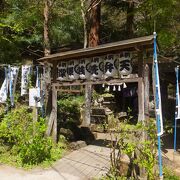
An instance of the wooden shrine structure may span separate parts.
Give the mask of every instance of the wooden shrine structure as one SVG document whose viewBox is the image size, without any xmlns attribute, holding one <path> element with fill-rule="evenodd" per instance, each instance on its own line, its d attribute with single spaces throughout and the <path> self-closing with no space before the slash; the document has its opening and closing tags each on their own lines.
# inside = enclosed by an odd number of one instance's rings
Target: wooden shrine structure
<svg viewBox="0 0 180 180">
<path fill-rule="evenodd" d="M 39 61 L 42 64 L 52 64 L 52 79 L 51 83 L 52 91 L 52 108 L 48 125 L 48 135 L 53 131 L 53 136 L 56 141 L 57 137 L 57 92 L 59 91 L 59 87 L 70 86 L 74 86 L 92 84 L 110 84 L 133 83 L 137 83 L 138 89 L 138 120 L 143 121 L 149 117 L 149 75 L 150 72 L 148 63 L 153 60 L 152 52 L 153 48 L 153 35 L 148 36 L 126 40 L 120 41 L 118 42 L 105 44 L 92 48 L 81 49 L 58 53 L 50 55 L 46 57 L 40 58 Z M 73 65 L 77 67 L 81 64 L 80 61 L 87 58 L 91 65 L 93 66 L 89 72 L 91 77 L 85 78 L 82 76 L 75 76 L 78 74 L 69 74 L 69 80 L 62 78 L 67 77 L 64 73 L 68 67 Z M 93 72 L 94 68 L 95 67 L 93 63 L 100 60 L 102 64 L 107 61 L 108 58 L 107 66 L 102 66 L 103 70 L 102 75 L 101 73 L 102 78 L 96 77 L 97 72 Z M 104 76 L 108 70 L 108 63 L 111 63 L 111 59 L 112 60 L 117 72 L 113 75 L 108 77 L 108 78 Z M 123 53 L 131 53 L 131 57 L 130 60 L 126 58 L 121 62 L 122 57 L 121 57 Z M 123 67 L 129 70 L 129 74 L 123 71 Z M 61 68 L 65 62 L 67 66 L 64 66 L 65 70 Z M 109 55 L 115 55 L 114 58 L 107 56 Z M 69 69 L 69 72 L 67 71 L 68 74 L 73 69 Z M 131 69 L 129 65 L 129 60 L 132 68 Z M 72 60 L 77 61 L 72 64 Z M 98 59 L 97 57 L 103 57 Z M 125 65 L 119 68 L 123 64 Z"/>
</svg>

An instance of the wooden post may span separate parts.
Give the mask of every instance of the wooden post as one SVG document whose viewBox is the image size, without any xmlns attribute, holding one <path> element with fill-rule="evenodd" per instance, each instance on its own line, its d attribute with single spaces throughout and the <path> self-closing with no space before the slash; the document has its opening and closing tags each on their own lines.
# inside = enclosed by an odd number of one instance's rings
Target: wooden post
<svg viewBox="0 0 180 180">
<path fill-rule="evenodd" d="M 144 83 L 142 78 L 139 78 L 138 85 L 138 121 L 144 121 L 145 117 L 144 108 Z"/>
<path fill-rule="evenodd" d="M 48 123 L 47 133 L 46 131 L 47 136 L 50 136 L 52 131 L 53 139 L 56 143 L 57 141 L 57 91 L 55 86 L 57 75 L 57 62 L 54 62 L 53 65 L 52 75 L 53 79 L 53 83 L 51 87 L 52 88 L 49 94 L 51 95 L 49 99 L 49 106 L 48 108 L 50 112 Z"/>
<path fill-rule="evenodd" d="M 144 103 L 145 115 L 145 120 L 147 121 L 149 118 L 149 90 L 150 86 L 149 79 L 150 75 L 149 74 L 149 66 L 147 63 L 144 67 L 144 96 L 145 100 L 144 101 L 145 105 Z"/>
<path fill-rule="evenodd" d="M 38 109 L 36 104 L 38 103 L 36 102 L 35 106 L 33 108 L 33 133 L 35 136 L 36 128 L 36 124 L 38 120 Z"/>
<path fill-rule="evenodd" d="M 86 84 L 88 85 L 85 85 L 85 116 L 83 124 L 84 126 L 88 126 L 90 125 L 91 115 L 91 101 L 92 91 L 92 87 L 91 83 L 90 85 Z"/>
<path fill-rule="evenodd" d="M 52 135 L 54 142 L 57 142 L 57 91 L 55 86 L 53 84 L 52 89 L 52 117 L 51 117 L 53 120 L 53 124 Z"/>
<path fill-rule="evenodd" d="M 138 83 L 138 104 L 139 110 L 138 121 L 141 121 L 144 126 L 146 123 L 147 118 L 149 118 L 149 67 L 146 63 L 145 65 L 145 61 L 143 58 L 143 52 L 142 50 L 138 52 L 138 73 L 139 77 L 141 77 Z M 140 177 L 143 179 L 147 179 L 146 174 L 145 168 L 140 168 Z M 144 142 L 146 140 L 147 136 L 146 132 L 143 130 L 141 133 L 141 137 L 140 141 Z M 139 153 L 141 152 L 137 152 L 137 156 Z"/>
<path fill-rule="evenodd" d="M 138 117 L 138 121 L 144 121 L 145 117 L 144 112 L 145 114 L 144 109 L 144 87 L 143 74 L 144 64 L 143 59 L 143 55 L 142 51 L 138 51 L 138 74 L 139 78 L 138 85 L 138 113 L 139 111 Z"/>
</svg>

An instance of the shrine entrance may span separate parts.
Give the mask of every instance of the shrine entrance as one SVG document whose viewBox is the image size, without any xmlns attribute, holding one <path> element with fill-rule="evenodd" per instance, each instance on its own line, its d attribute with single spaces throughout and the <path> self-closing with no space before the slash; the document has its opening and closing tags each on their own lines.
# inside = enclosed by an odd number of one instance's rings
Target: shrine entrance
<svg viewBox="0 0 180 180">
<path fill-rule="evenodd" d="M 48 136 L 53 132 L 53 136 L 56 141 L 57 137 L 57 92 L 62 90 L 62 87 L 71 87 L 76 86 L 87 87 L 94 86 L 101 91 L 106 89 L 107 92 L 112 92 L 117 97 L 115 103 L 121 105 L 117 108 L 119 112 L 126 112 L 129 105 L 131 105 L 132 110 L 137 114 L 137 121 L 143 121 L 148 118 L 149 114 L 149 64 L 152 63 L 153 35 L 144 37 L 132 39 L 101 45 L 94 48 L 90 48 L 70 51 L 55 54 L 39 59 L 39 61 L 45 65 L 51 64 L 53 66 L 52 71 L 52 80 L 51 84 L 52 90 L 52 107 L 48 125 Z M 84 119 L 85 124 L 89 126 L 95 117 L 91 116 L 91 121 Z M 86 108 L 87 112 L 91 109 Z M 91 93 L 90 91 L 85 93 Z"/>
</svg>

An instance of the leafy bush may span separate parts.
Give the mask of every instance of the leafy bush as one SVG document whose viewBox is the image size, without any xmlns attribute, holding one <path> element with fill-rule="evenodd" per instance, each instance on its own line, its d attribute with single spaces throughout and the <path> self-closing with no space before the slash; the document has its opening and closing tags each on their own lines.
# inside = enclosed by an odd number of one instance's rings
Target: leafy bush
<svg viewBox="0 0 180 180">
<path fill-rule="evenodd" d="M 60 100 L 58 102 L 58 119 L 61 121 L 66 122 L 68 121 L 75 122 L 78 126 L 81 122 L 80 117 L 81 116 L 80 112 L 80 108 L 81 106 L 84 102 L 84 98 L 81 96 L 61 96 Z"/>
<path fill-rule="evenodd" d="M 37 122 L 33 122 L 32 114 L 28 108 L 29 107 L 22 106 L 21 108 L 15 109 L 10 112 L 2 118 L 2 120 L 0 124 L 0 136 L 1 144 L 4 145 L 8 145 L 10 153 L 15 156 L 17 157 L 17 161 L 22 165 L 35 165 L 40 163 L 46 160 L 51 160 L 52 158 L 52 151 L 54 151 L 54 146 L 55 146 L 50 138 L 44 136 L 46 129 L 46 127 L 44 119 L 40 118 L 39 118 Z"/>
<path fill-rule="evenodd" d="M 175 173 L 171 170 L 166 167 L 163 169 L 164 173 L 164 180 L 179 180 L 180 178 L 179 176 L 175 175 Z"/>
<path fill-rule="evenodd" d="M 155 124 L 153 119 L 149 119 L 148 125 L 147 123 L 145 127 L 142 123 L 139 123 L 135 125 L 130 125 L 127 120 L 123 122 L 120 123 L 114 122 L 117 123 L 115 127 L 116 127 L 115 131 L 121 133 L 113 133 L 114 129 L 111 133 L 112 137 L 112 142 L 110 143 L 111 151 L 110 157 L 111 161 L 111 166 L 109 174 L 112 177 L 120 177 L 125 173 L 121 171 L 120 168 L 123 164 L 120 160 L 123 154 L 126 154 L 129 158 L 130 162 L 128 166 L 129 166 L 127 173 L 128 178 L 133 178 L 137 179 L 137 178 L 139 174 L 139 168 L 141 168 L 145 169 L 147 176 L 148 180 L 155 179 L 156 175 L 154 168 L 157 162 L 156 161 L 156 131 Z M 142 132 L 143 132 L 149 136 L 145 139 L 142 138 Z"/>
</svg>

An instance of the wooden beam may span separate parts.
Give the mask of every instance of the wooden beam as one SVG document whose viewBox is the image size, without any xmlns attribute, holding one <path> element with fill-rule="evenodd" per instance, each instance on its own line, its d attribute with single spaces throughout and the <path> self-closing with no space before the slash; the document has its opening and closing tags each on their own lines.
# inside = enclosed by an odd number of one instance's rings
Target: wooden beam
<svg viewBox="0 0 180 180">
<path fill-rule="evenodd" d="M 133 78 L 117 79 L 108 80 L 104 80 L 88 81 L 79 81 L 79 80 L 71 82 L 63 82 L 55 83 L 53 84 L 57 87 L 72 86 L 85 85 L 89 84 L 93 85 L 100 84 L 109 84 L 107 85 L 114 84 L 125 83 L 138 82 L 139 80 L 138 76 Z"/>
<path fill-rule="evenodd" d="M 82 90 L 72 90 L 74 89 L 69 90 L 65 90 L 56 88 L 57 91 L 63 93 L 82 93 L 84 91 Z"/>
</svg>

